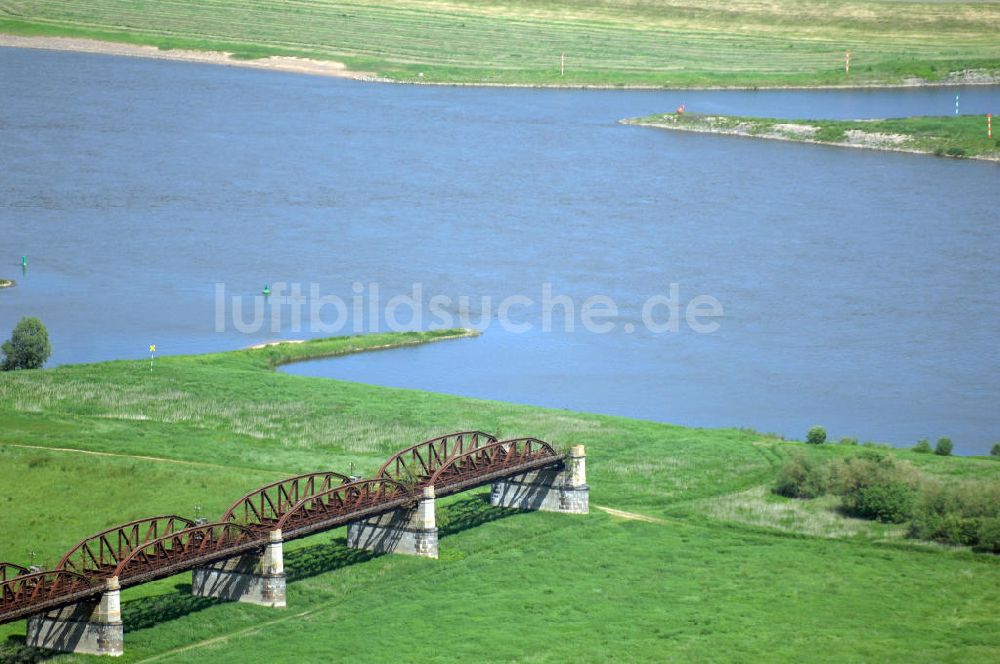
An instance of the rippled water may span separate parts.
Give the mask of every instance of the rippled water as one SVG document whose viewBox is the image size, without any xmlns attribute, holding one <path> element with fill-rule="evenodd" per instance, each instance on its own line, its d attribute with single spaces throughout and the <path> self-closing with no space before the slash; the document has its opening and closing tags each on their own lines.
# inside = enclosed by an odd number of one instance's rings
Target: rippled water
<svg viewBox="0 0 1000 664">
<path fill-rule="evenodd" d="M 0 275 L 19 279 L 19 287 L 0 293 L 0 330 L 9 330 L 21 315 L 39 315 L 51 330 L 55 364 L 142 356 L 153 341 L 162 353 L 189 353 L 240 347 L 275 337 L 319 336 L 315 329 L 295 330 L 286 314 L 278 331 L 238 332 L 227 315 L 223 332 L 216 332 L 216 283 L 249 302 L 265 283 L 298 282 L 350 301 L 353 283 L 378 283 L 384 300 L 422 283 L 425 301 L 435 294 L 472 297 L 471 316 L 479 319 L 478 298 L 523 294 L 539 302 L 543 283 L 577 303 L 596 293 L 612 297 L 620 309 L 609 334 L 564 331 L 540 332 L 540 306 L 518 308 L 518 321 L 534 324 L 529 334 L 506 333 L 493 319 L 482 338 L 292 366 L 292 372 L 705 426 L 747 426 L 801 437 L 810 424 L 824 423 L 832 433 L 908 445 L 920 437 L 952 436 L 963 453 L 983 453 L 1000 435 L 998 211 L 998 167 L 992 164 L 657 131 L 615 124 L 618 118 L 667 111 L 684 102 L 691 111 L 803 117 L 878 117 L 951 112 L 954 89 L 843 92 L 654 92 L 467 89 L 391 86 L 211 66 L 0 48 Z M 640 324 L 642 303 L 677 282 L 682 303 L 699 293 L 714 296 L 726 310 L 716 333 L 650 333 Z M 962 112 L 996 111 L 1000 106 L 997 88 L 962 89 Z M 27 273 L 19 273 L 23 253 L 31 260 Z"/>
</svg>

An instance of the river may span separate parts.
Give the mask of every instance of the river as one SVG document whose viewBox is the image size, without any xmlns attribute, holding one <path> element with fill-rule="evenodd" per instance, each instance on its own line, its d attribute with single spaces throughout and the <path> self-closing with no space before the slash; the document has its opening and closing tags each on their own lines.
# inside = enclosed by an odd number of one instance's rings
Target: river
<svg viewBox="0 0 1000 664">
<path fill-rule="evenodd" d="M 487 329 L 479 338 L 296 365 L 289 372 L 709 427 L 740 426 L 802 438 L 810 425 L 824 424 L 832 434 L 909 446 L 922 437 L 951 436 L 961 454 L 984 453 L 1000 438 L 1000 263 L 998 167 L 989 163 L 659 131 L 615 124 L 619 118 L 669 111 L 683 103 L 689 111 L 818 118 L 884 117 L 953 112 L 956 91 L 965 114 L 1000 110 L 998 88 L 837 91 L 588 91 L 398 86 L 184 63 L 0 48 L 0 277 L 15 278 L 19 286 L 0 292 L 0 330 L 10 330 L 22 315 L 38 315 L 50 329 L 56 364 L 144 357 L 151 342 L 165 355 L 232 349 L 271 339 L 323 336 L 328 331 L 307 314 L 300 324 L 280 301 L 282 285 L 299 284 L 311 309 L 310 291 L 365 308 L 340 333 L 386 327 L 368 320 L 373 284 L 383 304 L 419 284 L 422 321 L 400 314 L 403 325 L 429 327 L 431 297 L 451 300 L 436 312 Z M 713 333 L 687 323 L 659 332 L 643 322 L 643 306 L 653 300 L 655 324 L 666 322 L 673 284 L 680 318 L 695 297 L 722 307 Z M 609 332 L 587 331 L 581 321 L 582 308 L 591 296 L 604 296 L 618 309 Z M 556 305 L 550 331 L 542 330 L 544 291 L 573 307 L 573 331 Z M 266 283 L 273 288 L 265 315 L 279 311 L 279 318 L 252 325 L 253 300 Z M 501 325 L 496 306 L 514 295 L 507 329 Z M 320 311 L 326 327 L 340 310 L 331 304 Z M 243 303 L 241 324 L 233 323 L 233 296 Z M 490 298 L 491 316 L 482 321 L 483 297 Z"/>
</svg>

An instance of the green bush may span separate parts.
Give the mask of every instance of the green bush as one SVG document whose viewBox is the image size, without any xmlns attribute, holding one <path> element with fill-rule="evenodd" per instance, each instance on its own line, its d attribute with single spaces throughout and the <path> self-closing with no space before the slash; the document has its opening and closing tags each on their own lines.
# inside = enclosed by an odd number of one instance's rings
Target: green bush
<svg viewBox="0 0 1000 664">
<path fill-rule="evenodd" d="M 843 497 L 844 510 L 853 516 L 891 523 L 901 523 L 912 517 L 918 494 L 919 474 L 911 464 L 898 461 L 892 456 L 883 452 L 865 452 L 854 457 L 831 462 L 829 484 L 832 491 Z"/>
<path fill-rule="evenodd" d="M 927 439 L 920 439 L 913 448 L 912 448 L 914 452 L 921 453 L 932 453 L 932 447 Z"/>
<path fill-rule="evenodd" d="M 807 434 L 806 442 L 810 444 L 821 444 L 825 443 L 827 436 L 825 428 L 818 425 L 810 428 Z"/>
<path fill-rule="evenodd" d="M 934 451 L 935 454 L 942 456 L 951 456 L 953 449 L 953 443 L 950 438 L 944 437 L 938 439 Z"/>
<path fill-rule="evenodd" d="M 794 498 L 815 498 L 826 493 L 828 485 L 828 473 L 826 465 L 821 462 L 804 455 L 798 454 L 788 461 L 779 472 L 774 489 L 776 494 Z"/>
<path fill-rule="evenodd" d="M 967 151 L 963 148 L 955 146 L 947 148 L 945 152 L 947 155 L 955 157 L 960 157 L 965 155 Z"/>
<path fill-rule="evenodd" d="M 1000 554 L 1000 518 L 994 517 L 989 517 L 981 519 L 977 536 L 977 541 L 974 545 L 975 550 L 988 553 Z"/>
<path fill-rule="evenodd" d="M 857 517 L 888 523 L 904 523 L 912 517 L 917 497 L 917 488 L 902 481 L 891 480 L 884 483 L 877 483 L 870 486 L 863 487 L 845 497 L 844 504 L 848 512 Z"/>
<path fill-rule="evenodd" d="M 998 442 L 993 445 L 990 451 L 991 456 L 1000 457 L 1000 442 Z"/>
<path fill-rule="evenodd" d="M 1000 483 L 993 481 L 970 481 L 957 484 L 934 483 L 925 485 L 914 509 L 914 515 L 909 532 L 909 536 L 956 545 L 968 545 L 984 551 L 1000 551 L 1000 491 Z"/>
<path fill-rule="evenodd" d="M 846 437 L 842 437 L 839 441 L 838 445 L 852 446 L 856 446 L 859 444 L 857 438 Z"/>
<path fill-rule="evenodd" d="M 20 320 L 13 330 L 12 337 L 1 345 L 4 356 L 0 369 L 6 371 L 26 369 L 34 369 L 42 367 L 51 354 L 51 349 L 46 328 L 37 318 L 25 317 Z"/>
</svg>

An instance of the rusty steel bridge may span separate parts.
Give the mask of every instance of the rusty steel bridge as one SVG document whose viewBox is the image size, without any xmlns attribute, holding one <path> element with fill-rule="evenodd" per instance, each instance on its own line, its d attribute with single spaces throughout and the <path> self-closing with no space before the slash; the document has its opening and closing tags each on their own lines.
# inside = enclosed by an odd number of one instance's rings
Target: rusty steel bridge
<svg viewBox="0 0 1000 664">
<path fill-rule="evenodd" d="M 439 498 L 537 469 L 562 467 L 566 459 L 549 444 L 533 437 L 502 440 L 484 432 L 470 431 L 445 435 L 408 447 L 391 456 L 371 479 L 357 479 L 332 471 L 308 473 L 271 483 L 241 497 L 214 523 L 199 522 L 176 515 L 161 515 L 133 521 L 96 533 L 73 546 L 51 571 L 0 562 L 0 625 L 100 596 L 106 589 L 108 580 L 116 576 L 121 589 L 264 549 L 272 531 L 280 530 L 284 542 L 416 505 L 425 487 L 432 487 Z"/>
</svg>

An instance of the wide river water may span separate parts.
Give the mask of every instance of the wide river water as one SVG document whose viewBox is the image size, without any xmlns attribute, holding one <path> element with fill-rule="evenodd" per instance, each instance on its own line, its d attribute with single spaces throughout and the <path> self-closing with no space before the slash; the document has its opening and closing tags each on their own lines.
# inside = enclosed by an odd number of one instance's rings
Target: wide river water
<svg viewBox="0 0 1000 664">
<path fill-rule="evenodd" d="M 422 328 L 463 313 L 486 332 L 479 338 L 289 366 L 289 372 L 702 426 L 744 426 L 801 438 L 811 424 L 824 423 L 832 435 L 910 445 L 921 437 L 951 436 L 961 453 L 984 453 L 1000 436 L 1000 168 L 990 163 L 659 131 L 615 124 L 619 118 L 669 111 L 684 102 L 689 111 L 772 116 L 841 118 L 950 113 L 959 91 L 962 113 L 1000 112 L 1000 89 L 989 88 L 846 91 L 572 91 L 392 86 L 224 67 L 0 48 L 0 277 L 16 278 L 18 287 L 0 292 L 0 329 L 5 336 L 21 316 L 37 315 L 49 326 L 56 364 L 144 357 L 151 342 L 165 355 L 232 349 L 271 339 L 329 335 L 308 313 L 318 300 L 308 297 L 301 324 L 276 298 L 283 283 L 343 299 L 350 321 L 341 333 L 386 326 L 367 321 L 375 283 L 382 303 L 421 285 Z M 642 308 L 651 296 L 670 296 L 676 283 L 681 325 L 661 333 L 643 325 Z M 715 298 L 724 310 L 715 333 L 699 333 L 683 320 L 684 307 L 698 294 Z M 609 332 L 586 331 L 579 316 L 586 299 L 599 294 L 618 307 Z M 551 331 L 542 330 L 544 285 L 574 306 L 574 331 L 557 305 Z M 263 312 L 278 318 L 253 326 L 254 297 L 267 282 L 275 289 Z M 530 326 L 522 334 L 502 328 L 496 306 L 517 294 L 508 325 Z M 345 311 L 326 303 L 319 316 L 330 327 Z M 429 304 L 434 295 L 452 299 L 433 316 Z M 650 311 L 662 324 L 671 310 L 662 303 Z M 233 296 L 241 298 L 240 324 L 233 323 Z"/>
</svg>

